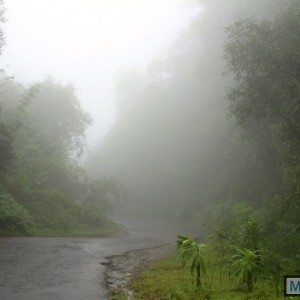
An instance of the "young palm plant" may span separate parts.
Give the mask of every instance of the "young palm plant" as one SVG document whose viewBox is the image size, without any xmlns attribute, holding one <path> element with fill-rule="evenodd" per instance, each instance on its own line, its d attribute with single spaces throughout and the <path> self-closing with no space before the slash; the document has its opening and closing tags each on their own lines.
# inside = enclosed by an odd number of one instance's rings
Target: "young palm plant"
<svg viewBox="0 0 300 300">
<path fill-rule="evenodd" d="M 243 249 L 235 248 L 237 252 L 238 253 L 233 256 L 233 265 L 235 269 L 236 274 L 238 278 L 238 282 L 242 282 L 246 287 L 248 293 L 253 291 L 253 285 L 255 278 L 256 277 L 258 273 L 260 268 L 258 251 L 253 251 L 249 249 Z"/>
<path fill-rule="evenodd" d="M 245 244 L 250 248 L 256 251 L 259 250 L 259 243 L 262 241 L 263 237 L 263 229 L 261 224 L 257 219 L 253 218 L 249 220 L 243 225 L 243 236 Z"/>
<path fill-rule="evenodd" d="M 188 264 L 189 263 L 191 263 L 191 274 L 194 275 L 196 271 L 196 283 L 197 287 L 201 287 L 201 272 L 205 273 L 206 271 L 205 263 L 204 258 L 206 254 L 205 248 L 205 244 L 200 244 L 186 236 L 178 236 L 177 244 L 178 256 L 184 266 Z"/>
</svg>

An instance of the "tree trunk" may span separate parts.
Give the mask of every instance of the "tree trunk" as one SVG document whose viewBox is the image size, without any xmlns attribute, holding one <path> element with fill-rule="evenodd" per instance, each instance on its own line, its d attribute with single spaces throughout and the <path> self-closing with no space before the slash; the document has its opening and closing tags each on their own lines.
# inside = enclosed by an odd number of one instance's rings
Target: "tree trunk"
<svg viewBox="0 0 300 300">
<path fill-rule="evenodd" d="M 200 274 L 201 276 L 200 271 L 200 266 L 197 267 L 197 271 L 196 284 L 198 288 L 199 286 L 200 288 L 201 284 Z"/>
<path fill-rule="evenodd" d="M 252 292 L 253 290 L 253 282 L 252 275 L 249 271 L 246 278 L 247 278 L 246 285 L 247 283 L 247 290 L 248 292 Z"/>
</svg>

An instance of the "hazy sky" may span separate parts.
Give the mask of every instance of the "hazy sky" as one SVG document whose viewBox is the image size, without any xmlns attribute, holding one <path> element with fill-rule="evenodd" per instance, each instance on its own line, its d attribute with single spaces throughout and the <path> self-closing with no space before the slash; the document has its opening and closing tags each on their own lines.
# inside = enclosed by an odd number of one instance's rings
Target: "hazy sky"
<svg viewBox="0 0 300 300">
<path fill-rule="evenodd" d="M 90 147 L 94 146 L 103 135 L 107 132 L 115 117 L 115 100 L 114 87 L 116 75 L 119 69 L 134 68 L 142 70 L 156 57 L 171 45 L 172 41 L 188 24 L 195 11 L 195 7 L 188 5 L 186 0 L 25 0 L 5 0 L 7 22 L 4 26 L 6 38 L 6 45 L 1 63 L 9 73 L 24 84 L 29 84 L 50 75 L 60 82 L 73 84 L 86 110 L 90 112 L 94 120 L 94 125 L 88 130 L 88 140 Z"/>
</svg>

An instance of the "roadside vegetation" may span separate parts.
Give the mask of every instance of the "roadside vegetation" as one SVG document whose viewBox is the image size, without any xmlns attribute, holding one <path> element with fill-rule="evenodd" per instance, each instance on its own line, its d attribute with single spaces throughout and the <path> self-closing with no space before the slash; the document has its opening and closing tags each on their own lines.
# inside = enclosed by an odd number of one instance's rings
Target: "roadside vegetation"
<svg viewBox="0 0 300 300">
<path fill-rule="evenodd" d="M 158 260 L 149 266 L 130 282 L 128 289 L 132 291 L 134 299 L 184 299 L 284 299 L 283 274 L 299 274 L 299 256 L 285 257 L 278 252 L 278 247 L 283 241 L 271 242 L 265 235 L 265 229 L 257 218 L 249 217 L 246 221 L 225 231 L 221 228 L 202 241 L 192 239 L 186 236 L 179 236 L 177 242 L 177 251 L 162 259 Z M 111 299 L 127 299 L 123 291 L 118 291 Z"/>
<path fill-rule="evenodd" d="M 120 101 L 123 105 L 116 122 L 101 147 L 89 160 L 88 168 L 98 179 L 106 172 L 122 181 L 130 195 L 124 210 L 133 217 L 160 219 L 189 223 L 199 230 L 199 235 L 209 235 L 217 229 L 223 234 L 241 226 L 252 216 L 260 222 L 265 231 L 261 234 L 282 258 L 299 257 L 300 234 L 300 100 L 299 92 L 300 14 L 300 2 L 296 0 L 237 1 L 201 0 L 199 4 L 206 8 L 193 18 L 190 26 L 176 41 L 166 54 L 153 63 L 144 74 L 133 72 L 123 75 L 119 83 Z M 248 235 L 247 243 L 252 243 L 252 236 Z"/>
<path fill-rule="evenodd" d="M 150 215 L 153 209 L 153 218 L 173 219 L 193 223 L 201 236 L 206 236 L 206 249 L 187 237 L 181 237 L 178 241 L 180 262 L 174 257 L 156 263 L 131 284 L 137 298 L 146 299 L 208 299 L 270 299 L 283 296 L 283 274 L 300 274 L 300 79 L 300 2 L 292 0 L 286 1 L 203 1 L 205 9 L 176 43 L 167 56 L 146 73 L 143 88 L 137 82 L 131 101 L 107 141 L 105 153 L 100 151 L 94 156 L 101 161 L 110 150 L 117 155 L 118 139 L 123 131 L 128 138 L 145 141 L 134 147 L 134 158 L 148 149 L 157 149 L 148 155 L 147 159 L 137 163 L 126 156 L 126 161 L 119 160 L 118 165 L 112 168 L 115 174 L 127 174 L 129 164 L 131 173 L 141 174 L 141 168 L 148 171 L 144 181 L 139 177 L 139 187 L 131 186 L 132 194 L 136 196 L 136 207 L 140 204 L 140 209 Z M 159 173 L 152 169 L 152 164 L 159 166 Z M 132 176 L 123 178 L 131 185 Z M 136 120 L 143 125 L 137 126 Z"/>
<path fill-rule="evenodd" d="M 134 293 L 134 299 L 284 299 L 283 274 L 293 274 L 299 272 L 297 257 L 286 259 L 280 257 L 274 248 L 266 240 L 262 240 L 258 229 L 260 225 L 257 220 L 249 220 L 240 227 L 240 231 L 233 232 L 229 235 L 221 233 L 209 236 L 203 244 L 184 236 L 179 236 L 177 242 L 177 253 L 154 263 L 132 281 L 129 287 Z M 252 238 L 250 243 L 245 241 L 249 241 L 249 233 Z"/>
<path fill-rule="evenodd" d="M 106 217 L 112 209 L 111 199 L 119 199 L 124 190 L 121 184 L 113 178 L 91 179 L 79 165 L 80 159 L 84 149 L 84 133 L 91 121 L 89 115 L 83 111 L 72 87 L 58 84 L 51 79 L 47 79 L 27 88 L 10 79 L 3 78 L 1 87 L 0 136 L 1 147 L 0 164 L 0 235 L 41 235 L 51 236 L 55 235 L 88 236 L 105 236 L 115 232 L 116 226 Z"/>
<path fill-rule="evenodd" d="M 107 217 L 112 208 L 110 199 L 119 199 L 124 194 L 124 187 L 114 178 L 103 178 L 96 180 L 90 178 L 80 166 L 80 160 L 85 148 L 85 131 L 92 121 L 90 117 L 83 109 L 73 87 L 60 84 L 49 78 L 26 87 L 6 75 L 5 70 L 1 70 L 0 75 L 0 235 L 85 236 L 104 236 L 111 235 L 116 229 L 115 224 Z M 4 45 L 3 33 L 0 29 L 0 39 L 1 51 Z M 1 0 L 0 20 L 4 22 L 4 12 Z"/>
<path fill-rule="evenodd" d="M 206 262 L 207 268 L 207 272 L 202 277 L 202 282 L 201 287 L 196 287 L 195 279 L 191 275 L 189 266 L 182 267 L 181 263 L 175 255 L 152 264 L 147 270 L 141 273 L 139 277 L 134 280 L 130 286 L 134 292 L 134 299 L 155 299 L 159 300 L 174 299 L 217 299 L 222 300 L 239 299 L 284 299 L 283 294 L 283 285 L 281 279 L 279 288 L 280 292 L 278 296 L 271 280 L 262 275 L 257 278 L 252 291 L 246 291 L 244 285 L 237 281 L 231 262 L 233 257 L 229 255 L 223 257 L 224 263 L 221 270 L 219 267 L 219 258 L 218 253 L 208 246 L 208 254 Z"/>
<path fill-rule="evenodd" d="M 97 181 L 89 178 L 85 172 L 79 165 L 79 160 L 84 148 L 84 132 L 91 121 L 89 116 L 83 111 L 72 87 L 60 85 L 49 78 L 31 87 L 26 88 L 10 79 L 3 78 L 1 89 L 1 99 L 0 134 L 1 148 L 0 162 L 1 166 L 0 175 L 0 235 L 55 235 L 98 236 L 109 235 L 115 230 L 115 226 L 106 216 L 113 209 L 108 197 L 118 199 L 122 190 L 121 184 L 112 178 L 105 178 Z"/>
</svg>

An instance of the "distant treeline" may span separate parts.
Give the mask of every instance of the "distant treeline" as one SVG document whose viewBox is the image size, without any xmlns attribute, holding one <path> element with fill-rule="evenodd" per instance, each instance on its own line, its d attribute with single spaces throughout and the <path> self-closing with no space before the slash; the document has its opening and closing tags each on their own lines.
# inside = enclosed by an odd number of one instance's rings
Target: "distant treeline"
<svg viewBox="0 0 300 300">
<path fill-rule="evenodd" d="M 178 39 L 166 55 L 153 63 L 144 75 L 134 71 L 122 74 L 118 85 L 120 110 L 118 120 L 102 145 L 88 163 L 89 171 L 95 175 L 109 174 L 120 179 L 129 190 L 128 211 L 136 210 L 136 215 L 150 215 L 154 218 L 168 218 L 188 220 L 199 225 L 199 231 L 205 225 L 225 236 L 231 236 L 248 220 L 254 218 L 262 224 L 267 242 L 275 249 L 288 256 L 299 254 L 300 236 L 300 100 L 299 96 L 300 78 L 300 2 L 291 0 L 237 1 L 199 1 L 206 7 L 194 20 L 187 31 Z"/>
</svg>

